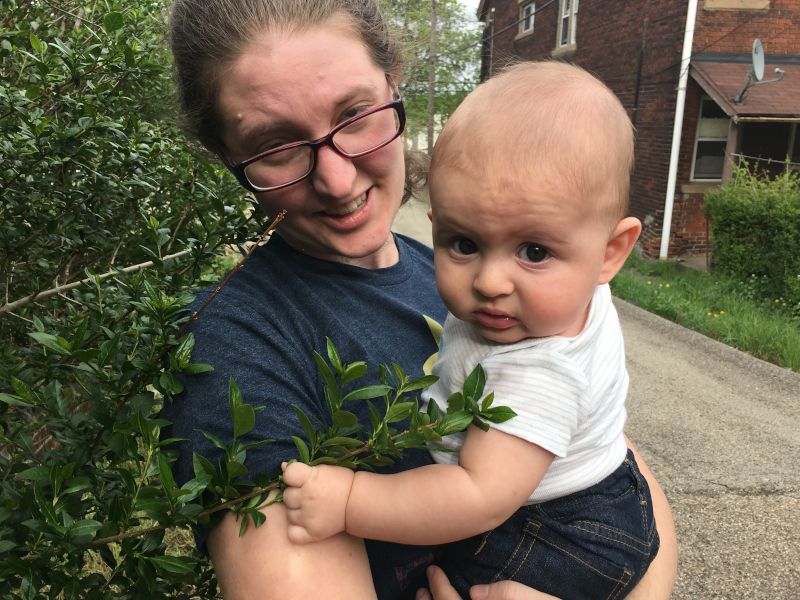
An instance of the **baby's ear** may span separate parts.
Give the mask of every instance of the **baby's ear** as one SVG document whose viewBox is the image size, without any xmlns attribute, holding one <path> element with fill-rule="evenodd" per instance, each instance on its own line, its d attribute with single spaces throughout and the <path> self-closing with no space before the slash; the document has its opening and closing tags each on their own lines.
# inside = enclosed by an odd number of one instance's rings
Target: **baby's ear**
<svg viewBox="0 0 800 600">
<path fill-rule="evenodd" d="M 432 222 L 432 210 L 430 207 L 427 212 L 427 215 L 430 221 Z"/>
<path fill-rule="evenodd" d="M 598 284 L 608 283 L 622 267 L 630 254 L 641 232 L 642 226 L 640 221 L 634 217 L 626 217 L 619 222 L 613 231 L 607 244 Z"/>
</svg>

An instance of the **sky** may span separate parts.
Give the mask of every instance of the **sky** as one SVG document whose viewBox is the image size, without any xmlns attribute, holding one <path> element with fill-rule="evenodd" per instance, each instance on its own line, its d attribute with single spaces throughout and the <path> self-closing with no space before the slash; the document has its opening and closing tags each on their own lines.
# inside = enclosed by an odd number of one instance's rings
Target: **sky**
<svg viewBox="0 0 800 600">
<path fill-rule="evenodd" d="M 466 7 L 469 14 L 474 17 L 480 0 L 459 0 L 460 3 Z"/>
</svg>

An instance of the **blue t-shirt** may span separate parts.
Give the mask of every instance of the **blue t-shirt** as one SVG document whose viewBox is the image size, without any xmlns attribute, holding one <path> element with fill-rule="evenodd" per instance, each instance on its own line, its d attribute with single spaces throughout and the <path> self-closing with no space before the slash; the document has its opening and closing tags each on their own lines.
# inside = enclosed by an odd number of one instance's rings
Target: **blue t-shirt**
<svg viewBox="0 0 800 600">
<path fill-rule="evenodd" d="M 271 475 L 279 474 L 281 461 L 298 457 L 291 435 L 305 437 L 293 407 L 298 406 L 313 421 L 331 422 L 323 394 L 323 384 L 313 358 L 314 350 L 327 357 L 325 337 L 331 338 L 343 362 L 366 361 L 371 369 L 366 377 L 356 382 L 357 387 L 378 383 L 378 365 L 398 363 L 409 376 L 421 376 L 423 363 L 438 349 L 424 315 L 442 323 L 447 313 L 435 289 L 431 249 L 402 235 L 395 235 L 400 260 L 389 268 L 373 270 L 316 259 L 295 251 L 276 234 L 266 246 L 259 247 L 191 327 L 197 341 L 191 362 L 212 364 L 214 372 L 183 377 L 185 391 L 164 408 L 163 415 L 174 424 L 163 431 L 162 436 L 186 438 L 190 441 L 179 444 L 180 456 L 174 472 L 180 483 L 193 477 L 192 451 L 200 453 L 215 463 L 219 454 L 198 430 L 208 431 L 228 442 L 232 429 L 228 400 L 229 378 L 234 377 L 247 403 L 266 408 L 256 413 L 256 426 L 243 442 L 271 438 L 276 442 L 248 449 L 246 465 L 250 475 L 261 472 Z M 400 598 L 406 588 L 412 593 L 432 556 L 431 549 L 368 541 L 367 548 L 379 598 Z M 403 461 L 389 470 L 403 470 L 431 462 L 427 451 L 407 451 Z M 346 407 L 369 424 L 366 403 L 358 402 Z M 212 290 L 199 293 L 193 309 L 202 304 Z M 202 548 L 207 532 L 199 531 L 198 542 Z"/>
</svg>

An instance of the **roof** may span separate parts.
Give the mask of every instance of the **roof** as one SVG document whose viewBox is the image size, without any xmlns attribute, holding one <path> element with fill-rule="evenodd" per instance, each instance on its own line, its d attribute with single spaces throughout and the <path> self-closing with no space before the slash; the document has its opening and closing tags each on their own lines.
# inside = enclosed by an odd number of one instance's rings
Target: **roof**
<svg viewBox="0 0 800 600">
<path fill-rule="evenodd" d="M 800 63 L 795 60 L 768 60 L 765 65 L 763 82 L 750 84 L 739 103 L 734 101 L 747 81 L 747 75 L 751 67 L 750 61 L 691 60 L 690 75 L 728 116 L 737 121 L 800 121 Z M 775 81 L 778 77 L 777 68 L 784 71 L 782 79 Z"/>
</svg>

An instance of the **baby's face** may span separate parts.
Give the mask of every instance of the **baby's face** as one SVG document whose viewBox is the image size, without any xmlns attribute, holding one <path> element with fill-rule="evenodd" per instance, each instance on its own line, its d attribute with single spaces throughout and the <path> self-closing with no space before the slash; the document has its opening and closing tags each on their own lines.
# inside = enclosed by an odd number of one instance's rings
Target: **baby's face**
<svg viewBox="0 0 800 600">
<path fill-rule="evenodd" d="M 527 338 L 559 335 L 570 337 L 579 334 L 585 323 L 594 290 L 599 282 L 609 235 L 608 223 L 584 208 L 591 199 L 574 197 L 567 186 L 559 185 L 538 176 L 523 180 L 494 175 L 485 178 L 458 168 L 441 166 L 432 175 L 430 182 L 434 250 L 437 286 L 444 301 L 455 316 L 474 325 L 483 338 L 500 343 L 513 343 Z"/>
</svg>

